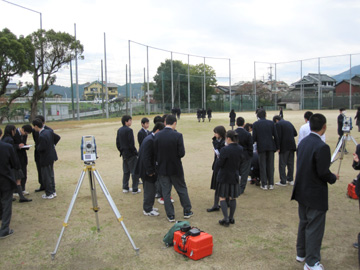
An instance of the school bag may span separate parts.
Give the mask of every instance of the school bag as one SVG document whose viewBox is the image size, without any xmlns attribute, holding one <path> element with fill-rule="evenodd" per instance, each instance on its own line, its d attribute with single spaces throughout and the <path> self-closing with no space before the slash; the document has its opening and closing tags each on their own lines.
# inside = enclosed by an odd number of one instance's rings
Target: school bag
<svg viewBox="0 0 360 270">
<path fill-rule="evenodd" d="M 173 245 L 174 233 L 176 231 L 178 231 L 182 229 L 183 228 L 190 228 L 190 223 L 187 221 L 177 221 L 165 235 L 163 239 L 163 241 L 167 247 L 171 246 Z"/>
</svg>

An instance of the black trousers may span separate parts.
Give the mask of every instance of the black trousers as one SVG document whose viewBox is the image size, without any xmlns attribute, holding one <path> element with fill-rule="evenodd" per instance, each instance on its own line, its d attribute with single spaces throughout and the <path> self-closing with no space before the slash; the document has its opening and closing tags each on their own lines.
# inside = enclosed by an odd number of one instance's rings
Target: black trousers
<svg viewBox="0 0 360 270">
<path fill-rule="evenodd" d="M 138 191 L 139 175 L 138 177 L 135 173 L 135 169 L 137 161 L 137 156 L 132 156 L 132 157 L 125 159 L 123 157 L 123 189 L 129 190 L 129 185 L 130 173 L 132 177 L 132 188 L 133 192 L 134 192 Z"/>
<path fill-rule="evenodd" d="M 145 212 L 149 212 L 152 211 L 154 205 L 155 199 L 156 187 L 155 183 L 143 180 L 144 195 L 143 204 L 143 209 Z"/>
<path fill-rule="evenodd" d="M 301 257 L 305 257 L 305 261 L 309 266 L 313 266 L 321 260 L 320 251 L 325 228 L 326 211 L 322 211 L 311 208 L 306 206 L 299 203 L 298 211 L 300 220 L 299 223 L 297 241 L 296 246 L 297 252 L 297 256 Z"/>
<path fill-rule="evenodd" d="M 286 184 L 288 180 L 288 182 L 292 182 L 294 178 L 294 151 L 286 151 L 282 153 L 279 153 L 279 167 L 280 181 L 282 184 Z M 286 172 L 286 166 L 287 168 L 287 175 Z"/>
<path fill-rule="evenodd" d="M 266 151 L 258 154 L 259 156 L 259 162 L 260 178 L 262 186 L 269 185 L 274 185 L 274 152 L 272 151 Z"/>
<path fill-rule="evenodd" d="M 2 218 L 2 222 L 0 230 L 0 236 L 4 236 L 8 234 L 9 233 L 9 229 L 12 213 L 12 201 L 13 195 L 12 197 L 13 191 L 10 189 L 6 189 L 4 190 L 0 188 L 0 199 L 2 211 L 1 210 L 2 214 L 1 216 Z"/>
<path fill-rule="evenodd" d="M 250 158 L 247 160 L 242 161 L 240 166 L 239 173 L 241 177 L 240 184 L 240 193 L 241 195 L 244 191 L 246 187 L 247 182 L 251 166 L 251 158 Z"/>
<path fill-rule="evenodd" d="M 42 181 L 44 182 L 45 192 L 47 196 L 51 195 L 52 194 L 56 191 L 55 188 L 55 182 L 54 177 L 53 164 L 46 166 L 42 166 L 41 169 Z"/>
</svg>

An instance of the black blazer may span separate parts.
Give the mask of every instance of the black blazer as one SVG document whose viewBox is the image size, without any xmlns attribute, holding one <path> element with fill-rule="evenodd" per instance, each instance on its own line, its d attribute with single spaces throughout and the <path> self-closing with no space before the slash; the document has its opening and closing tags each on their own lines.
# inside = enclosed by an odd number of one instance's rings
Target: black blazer
<svg viewBox="0 0 360 270">
<path fill-rule="evenodd" d="M 135 170 L 135 174 L 140 176 L 142 180 L 154 183 L 156 181 L 155 168 L 156 166 L 154 150 L 154 139 L 155 139 L 153 134 L 150 134 L 143 140 L 141 148 L 139 150 L 139 154 Z M 149 174 L 150 175 L 153 174 L 150 178 Z"/>
<path fill-rule="evenodd" d="M 38 142 L 36 146 L 36 150 L 39 152 L 40 158 L 39 162 L 41 167 L 44 167 L 49 165 L 53 165 L 54 162 L 58 159 L 54 143 L 54 132 L 50 129 L 45 129 L 45 128 L 40 131 L 38 139 Z"/>
<path fill-rule="evenodd" d="M 342 128 L 343 126 L 344 116 L 343 114 L 339 114 L 339 116 L 337 118 L 338 129 L 337 129 L 339 137 L 340 136 L 342 136 L 344 132 L 343 132 Z"/>
<path fill-rule="evenodd" d="M 257 142 L 257 149 L 258 153 L 269 151 L 273 151 L 274 152 L 280 149 L 278 135 L 275 126 L 273 122 L 264 118 L 260 118 L 259 120 L 253 123 L 253 142 Z"/>
<path fill-rule="evenodd" d="M 145 138 L 149 133 L 148 131 L 142 128 L 141 128 L 138 133 L 137 135 L 139 147 L 140 147 L 142 143 Z"/>
<path fill-rule="evenodd" d="M 120 156 L 123 156 L 124 159 L 127 159 L 137 155 L 138 153 L 135 147 L 133 131 L 132 129 L 125 125 L 120 128 L 119 128 L 117 132 L 116 143 L 117 148 L 120 152 Z"/>
<path fill-rule="evenodd" d="M 35 143 L 35 150 L 34 152 L 35 162 L 39 162 L 40 160 L 40 155 L 36 148 L 37 142 L 38 144 L 39 132 L 36 132 L 33 128 L 32 133 L 33 139 Z M 54 133 L 53 129 L 45 125 L 44 124 L 44 129 L 49 130 L 53 132 L 53 136 L 54 140 L 53 143 L 55 146 L 59 142 L 61 138 L 58 134 Z"/>
<path fill-rule="evenodd" d="M 355 191 L 358 197 L 360 197 L 360 174 L 358 174 L 357 178 Z M 355 170 L 360 170 L 360 160 L 358 163 L 354 161 L 353 160 L 353 165 L 352 165 Z M 357 154 L 359 158 L 360 156 L 360 144 L 358 144 L 356 148 L 356 154 Z"/>
<path fill-rule="evenodd" d="M 154 146 L 155 154 L 157 165 L 157 171 L 159 175 L 168 176 L 174 175 L 183 176 L 183 169 L 182 165 L 181 158 L 185 156 L 185 150 L 184 146 L 183 137 L 181 133 L 175 131 L 168 127 L 166 127 L 155 135 Z"/>
<path fill-rule="evenodd" d="M 222 148 L 220 152 L 220 156 L 218 162 L 217 160 L 216 166 L 219 170 L 217 177 L 217 182 L 221 183 L 230 184 L 239 184 L 239 168 L 243 153 L 243 147 L 236 143 L 232 143 L 227 146 Z"/>
<path fill-rule="evenodd" d="M 237 143 L 243 147 L 244 153 L 243 153 L 245 161 L 246 160 L 251 159 L 253 155 L 253 142 L 251 134 L 243 128 L 238 127 L 235 131 L 238 135 L 239 142 Z"/>
<path fill-rule="evenodd" d="M 220 154 L 220 150 L 225 146 L 225 139 L 221 139 L 219 142 L 214 136 L 212 139 L 212 142 L 214 149 L 218 150 Z M 212 170 L 216 169 L 215 168 L 215 163 L 217 162 L 218 158 L 215 152 L 214 155 L 214 160 L 212 166 Z"/>
<path fill-rule="evenodd" d="M 20 163 L 26 165 L 28 164 L 27 152 L 26 151 L 30 149 L 28 148 L 19 148 L 19 144 L 23 143 L 25 146 L 27 142 L 27 135 L 21 135 L 19 129 L 16 129 L 16 132 L 14 138 L 13 136 L 14 143 L 17 147 L 16 152 L 18 156 Z"/>
<path fill-rule="evenodd" d="M 293 139 L 297 136 L 297 132 L 291 122 L 282 119 L 277 123 L 275 125 L 280 143 L 280 153 L 293 150 L 294 151 L 296 150 L 296 146 L 295 139 Z"/>
<path fill-rule="evenodd" d="M 328 188 L 327 183 L 332 184 L 336 182 L 336 177 L 329 169 L 331 162 L 331 156 L 330 147 L 321 140 L 319 135 L 311 133 L 301 141 L 298 147 L 297 154 L 297 168 L 295 182 L 291 199 L 295 200 L 304 205 L 311 208 L 323 211 L 328 211 Z"/>
<path fill-rule="evenodd" d="M 18 161 L 14 150 L 12 145 L 3 141 L 0 141 L 0 186 L 1 190 L 10 190 L 14 188 L 16 188 L 16 183 L 14 178 L 12 169 L 16 170 L 20 169 L 20 165 Z"/>
</svg>

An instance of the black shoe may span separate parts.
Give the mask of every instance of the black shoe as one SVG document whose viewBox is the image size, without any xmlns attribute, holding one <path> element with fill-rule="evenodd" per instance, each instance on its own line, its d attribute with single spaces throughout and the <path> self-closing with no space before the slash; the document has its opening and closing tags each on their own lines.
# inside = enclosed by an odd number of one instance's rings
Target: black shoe
<svg viewBox="0 0 360 270">
<path fill-rule="evenodd" d="M 175 217 L 173 216 L 168 216 L 167 218 L 169 222 L 175 222 Z"/>
<path fill-rule="evenodd" d="M 220 207 L 219 206 L 215 207 L 214 206 L 211 208 L 207 209 L 207 212 L 212 212 L 221 210 L 220 209 Z"/>
<path fill-rule="evenodd" d="M 354 248 L 358 249 L 358 243 L 356 241 L 353 245 Z"/>
<path fill-rule="evenodd" d="M 184 217 L 185 219 L 189 219 L 190 217 L 194 215 L 195 214 L 191 211 L 184 213 Z"/>
<path fill-rule="evenodd" d="M 9 229 L 9 231 L 6 235 L 0 236 L 0 239 L 3 239 L 8 237 L 12 235 L 14 232 L 12 229 Z"/>
<path fill-rule="evenodd" d="M 45 189 L 41 187 L 40 188 L 35 190 L 35 192 L 40 192 L 45 191 Z"/>
<path fill-rule="evenodd" d="M 235 220 L 233 219 L 229 219 L 229 223 L 231 224 L 235 224 Z"/>
<path fill-rule="evenodd" d="M 229 227 L 229 221 L 227 221 L 223 219 L 221 220 L 219 220 L 219 224 L 226 227 Z"/>
<path fill-rule="evenodd" d="M 22 203 L 26 202 L 30 202 L 33 200 L 31 199 L 26 199 L 28 198 L 21 199 L 20 197 L 19 202 Z"/>
</svg>

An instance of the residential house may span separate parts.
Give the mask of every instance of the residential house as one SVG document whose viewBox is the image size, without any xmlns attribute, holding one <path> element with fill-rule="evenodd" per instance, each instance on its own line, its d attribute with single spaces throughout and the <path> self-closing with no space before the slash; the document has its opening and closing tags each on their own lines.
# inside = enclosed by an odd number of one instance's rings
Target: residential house
<svg viewBox="0 0 360 270">
<path fill-rule="evenodd" d="M 336 84 L 335 89 L 336 96 L 348 96 L 350 92 L 350 80 L 346 79 L 347 80 L 343 80 Z M 360 76 L 358 75 L 356 75 L 351 78 L 351 91 L 352 95 L 359 95 L 360 91 Z"/>
<path fill-rule="evenodd" d="M 319 83 L 321 83 L 321 92 L 324 93 L 332 93 L 335 91 L 335 87 L 336 81 L 335 79 L 325 74 L 311 73 L 309 73 L 309 74 L 305 76 L 300 80 L 291 84 L 292 88 L 291 92 L 292 91 L 300 91 L 302 86 L 305 94 L 317 94 L 318 90 Z"/>
<path fill-rule="evenodd" d="M 105 84 L 98 81 L 93 82 L 85 85 L 84 88 L 83 99 L 86 100 L 97 100 L 102 99 L 102 92 L 105 99 L 106 92 L 106 88 Z M 118 96 L 118 85 L 113 83 L 107 83 L 108 92 L 108 96 L 109 100 Z"/>
</svg>

